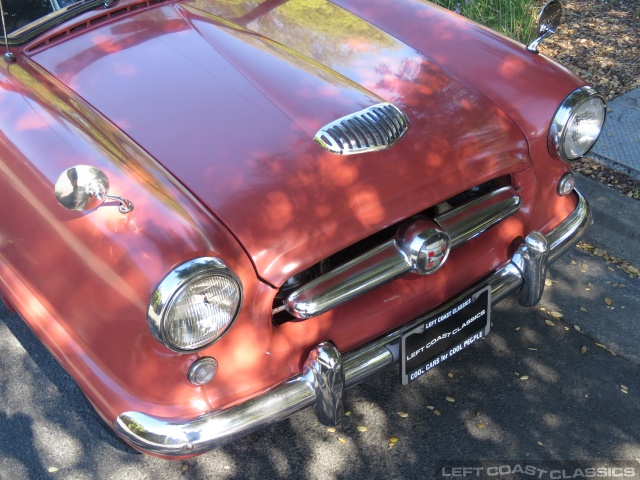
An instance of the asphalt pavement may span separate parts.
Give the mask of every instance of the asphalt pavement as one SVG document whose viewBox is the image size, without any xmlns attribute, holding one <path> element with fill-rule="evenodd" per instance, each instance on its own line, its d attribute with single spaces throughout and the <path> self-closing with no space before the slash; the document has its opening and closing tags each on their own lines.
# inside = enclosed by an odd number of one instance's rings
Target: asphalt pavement
<svg viewBox="0 0 640 480">
<path fill-rule="evenodd" d="M 640 180 L 640 89 L 636 89 L 609 102 L 608 107 L 606 123 L 600 138 L 589 155 L 616 170 L 634 177 Z"/>
<path fill-rule="evenodd" d="M 525 310 L 511 297 L 493 309 L 491 334 L 405 388 L 400 386 L 396 367 L 349 390 L 346 406 L 351 413 L 334 432 L 319 424 L 311 409 L 223 448 L 187 461 L 167 461 L 144 455 L 136 455 L 121 446 L 98 425 L 73 380 L 57 364 L 20 318 L 0 305 L 0 475 L 0 479 L 45 478 L 59 479 L 278 478 L 450 478 L 455 468 L 494 468 L 494 478 L 551 478 L 548 474 L 507 476 L 520 465 L 548 471 L 553 469 L 628 468 L 640 477 L 640 279 L 629 277 L 628 264 L 640 269 L 640 203 L 587 178 L 578 177 L 578 187 L 590 202 L 596 221 L 579 248 L 574 248 L 550 268 L 542 303 Z M 593 155 L 613 155 L 608 142 L 626 136 L 619 128 L 638 110 L 638 90 L 628 98 L 611 102 L 612 113 Z M 640 171 L 640 148 L 627 157 L 608 158 L 612 167 Z M 635 138 L 632 124 L 627 139 Z"/>
</svg>

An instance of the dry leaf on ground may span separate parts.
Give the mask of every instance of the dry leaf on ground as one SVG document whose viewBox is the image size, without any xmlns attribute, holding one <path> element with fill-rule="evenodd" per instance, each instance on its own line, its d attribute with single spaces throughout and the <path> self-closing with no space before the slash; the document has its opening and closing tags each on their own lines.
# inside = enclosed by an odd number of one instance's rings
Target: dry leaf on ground
<svg viewBox="0 0 640 480">
<path fill-rule="evenodd" d="M 634 1 L 616 1 L 568 0 L 563 3 L 563 22 L 557 33 L 542 44 L 541 51 L 546 54 L 552 56 L 595 86 L 609 98 L 613 98 L 636 88 L 640 87 L 640 64 L 637 60 L 640 56 L 640 42 L 638 38 L 638 4 Z"/>
<path fill-rule="evenodd" d="M 604 349 L 610 353 L 615 356 L 617 356 L 617 354 L 604 345 L 600 343 L 596 342 L 595 341 L 595 345 L 599 347 Z"/>
</svg>

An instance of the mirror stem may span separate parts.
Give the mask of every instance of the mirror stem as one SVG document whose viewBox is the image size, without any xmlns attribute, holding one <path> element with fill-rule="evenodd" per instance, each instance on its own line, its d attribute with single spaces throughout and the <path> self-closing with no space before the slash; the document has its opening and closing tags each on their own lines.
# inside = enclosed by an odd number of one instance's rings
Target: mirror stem
<svg viewBox="0 0 640 480">
<path fill-rule="evenodd" d="M 526 47 L 527 51 L 531 52 L 532 53 L 539 53 L 538 47 L 543 40 L 553 35 L 556 32 L 549 30 L 547 30 L 541 35 L 532 42 Z"/>
<path fill-rule="evenodd" d="M 122 197 L 118 196 L 107 195 L 103 195 L 104 200 L 114 200 L 119 202 L 120 203 L 119 208 L 120 213 L 127 213 L 133 210 L 134 206 L 133 206 L 132 202 Z"/>
</svg>

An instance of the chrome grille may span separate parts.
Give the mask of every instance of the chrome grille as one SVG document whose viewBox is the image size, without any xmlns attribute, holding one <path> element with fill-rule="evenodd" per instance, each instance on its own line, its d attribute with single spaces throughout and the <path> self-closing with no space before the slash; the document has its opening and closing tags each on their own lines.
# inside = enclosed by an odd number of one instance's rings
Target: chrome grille
<svg viewBox="0 0 640 480">
<path fill-rule="evenodd" d="M 407 244 L 405 236 L 400 234 L 401 227 L 395 236 L 332 270 L 321 274 L 309 282 L 303 282 L 287 293 L 282 300 L 288 314 L 298 319 L 308 319 L 322 314 L 371 290 L 389 282 L 402 275 L 411 271 L 416 271 L 410 260 L 406 248 Z M 521 204 L 521 198 L 515 194 L 511 186 L 505 186 L 479 197 L 445 213 L 437 215 L 431 219 L 449 236 L 452 250 L 457 248 L 519 211 Z M 423 217 L 413 217 L 409 220 L 411 225 L 418 224 Z M 413 233 L 421 232 L 419 227 Z"/>
<path fill-rule="evenodd" d="M 362 153 L 386 149 L 395 143 L 409 129 L 409 122 L 407 116 L 392 103 L 381 103 L 346 116 L 328 124 L 318 131 L 314 140 L 324 148 L 333 153 L 344 155 Z"/>
</svg>

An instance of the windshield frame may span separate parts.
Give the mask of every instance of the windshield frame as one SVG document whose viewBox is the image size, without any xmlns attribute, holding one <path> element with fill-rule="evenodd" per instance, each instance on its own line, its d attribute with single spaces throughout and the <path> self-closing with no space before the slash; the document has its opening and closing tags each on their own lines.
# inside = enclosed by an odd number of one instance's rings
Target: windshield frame
<svg viewBox="0 0 640 480">
<path fill-rule="evenodd" d="M 16 46 L 21 45 L 31 40 L 41 34 L 71 18 L 102 5 L 107 8 L 105 0 L 82 0 L 78 2 L 51 13 L 32 22 L 6 35 L 9 46 Z M 0 30 L 0 38 L 4 44 L 5 39 L 4 32 Z"/>
</svg>

